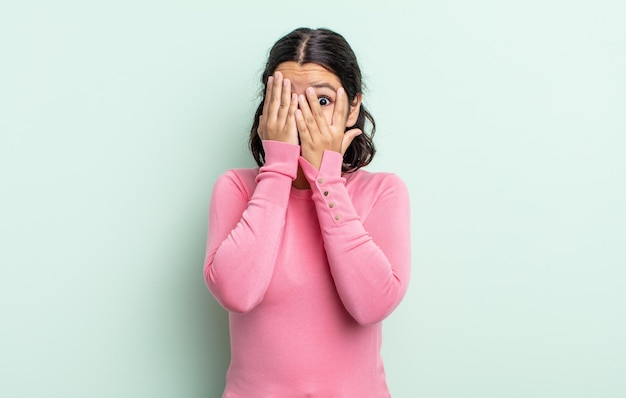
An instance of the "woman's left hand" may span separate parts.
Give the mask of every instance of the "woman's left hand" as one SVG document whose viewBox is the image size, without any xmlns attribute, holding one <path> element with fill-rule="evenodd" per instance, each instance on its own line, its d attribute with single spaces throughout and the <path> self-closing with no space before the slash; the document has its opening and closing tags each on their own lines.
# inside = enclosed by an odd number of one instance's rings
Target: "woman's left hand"
<svg viewBox="0 0 626 398">
<path fill-rule="evenodd" d="M 341 86 L 337 91 L 331 123 L 329 124 L 324 113 L 313 88 L 307 88 L 304 95 L 298 96 L 298 108 L 295 113 L 296 124 L 300 140 L 301 150 L 303 158 L 316 168 L 320 168 L 324 150 L 333 150 L 343 155 L 355 137 L 363 132 L 357 128 L 345 131 L 349 108 L 348 99 L 344 90 Z"/>
</svg>

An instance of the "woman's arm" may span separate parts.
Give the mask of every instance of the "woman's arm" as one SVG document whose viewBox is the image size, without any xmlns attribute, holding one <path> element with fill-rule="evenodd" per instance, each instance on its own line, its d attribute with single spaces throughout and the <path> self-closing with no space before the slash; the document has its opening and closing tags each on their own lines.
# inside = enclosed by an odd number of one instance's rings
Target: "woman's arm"
<svg viewBox="0 0 626 398">
<path fill-rule="evenodd" d="M 265 162 L 256 178 L 256 186 L 250 200 L 243 184 L 232 171 L 227 172 L 218 179 L 213 189 L 209 214 L 209 224 L 206 255 L 204 265 L 204 275 L 207 286 L 220 304 L 227 310 L 240 313 L 249 311 L 261 302 L 271 279 L 284 227 L 288 200 L 292 182 L 296 177 L 300 149 L 298 145 L 274 141 L 264 140 Z"/>
<path fill-rule="evenodd" d="M 355 320 L 361 324 L 369 324 L 379 322 L 391 313 L 403 298 L 408 285 L 411 260 L 409 198 L 406 187 L 400 178 L 393 174 L 386 174 L 381 184 L 373 184 L 362 194 L 375 195 L 373 207 L 367 216 L 362 220 L 355 209 L 341 174 L 342 155 L 338 152 L 325 150 L 319 170 L 302 158 L 299 163 L 310 183 L 332 275 L 339 295 L 345 307 Z"/>
<path fill-rule="evenodd" d="M 380 186 L 369 187 L 359 194 L 373 196 L 373 207 L 367 216 L 361 220 L 352 202 L 341 174 L 343 154 L 353 140 L 361 131 L 355 128 L 345 130 L 354 123 L 360 107 L 359 95 L 349 104 L 343 87 L 336 91 L 336 99 L 331 121 L 327 120 L 314 91 L 307 88 L 305 96 L 299 97 L 299 108 L 295 114 L 296 123 L 301 141 L 302 154 L 300 165 L 310 183 L 322 233 L 326 252 L 336 288 L 344 306 L 358 323 L 367 324 L 379 322 L 392 312 L 406 292 L 410 270 L 410 229 L 408 192 L 400 179 L 389 173 Z"/>
<path fill-rule="evenodd" d="M 265 162 L 256 178 L 256 186 L 250 200 L 244 185 L 233 172 L 226 173 L 218 179 L 213 190 L 209 215 L 209 227 L 204 272 L 206 284 L 221 305 L 232 312 L 248 312 L 261 302 L 271 279 L 284 227 L 289 194 L 293 181 L 296 177 L 300 151 L 294 114 L 297 107 L 297 96 L 291 93 L 291 83 L 277 72 L 268 78 L 262 113 L 260 117 L 257 132 L 262 141 L 265 157 Z"/>
</svg>

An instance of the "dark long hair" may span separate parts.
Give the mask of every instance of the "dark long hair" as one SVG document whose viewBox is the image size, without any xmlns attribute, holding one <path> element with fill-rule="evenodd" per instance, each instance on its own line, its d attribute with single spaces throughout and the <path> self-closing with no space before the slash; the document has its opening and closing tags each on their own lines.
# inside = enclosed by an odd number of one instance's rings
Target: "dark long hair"
<svg viewBox="0 0 626 398">
<path fill-rule="evenodd" d="M 362 94 L 363 86 L 361 72 L 355 54 L 343 36 L 331 30 L 322 28 L 318 29 L 298 28 L 278 40 L 271 49 L 268 58 L 261 80 L 263 87 L 266 87 L 268 78 L 281 63 L 291 61 L 296 62 L 301 65 L 307 63 L 318 64 L 338 76 L 350 102 L 353 102 L 357 94 Z M 375 148 L 372 140 L 376 129 L 376 125 L 373 117 L 367 110 L 362 103 L 355 125 L 346 129 L 359 128 L 364 133 L 355 137 L 343 156 L 344 160 L 342 168 L 343 172 L 353 172 L 370 163 L 375 153 Z M 250 131 L 249 146 L 255 160 L 260 167 L 264 164 L 265 158 L 261 140 L 257 133 L 260 117 L 265 99 L 265 89 L 262 89 L 262 99 L 256 111 L 253 124 Z M 367 121 L 371 129 L 366 131 Z"/>
</svg>

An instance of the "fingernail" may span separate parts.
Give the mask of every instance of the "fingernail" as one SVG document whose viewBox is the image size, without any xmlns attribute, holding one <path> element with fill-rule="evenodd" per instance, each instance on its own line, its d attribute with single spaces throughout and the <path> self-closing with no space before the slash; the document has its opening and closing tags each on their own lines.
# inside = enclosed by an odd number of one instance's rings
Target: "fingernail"
<svg viewBox="0 0 626 398">
<path fill-rule="evenodd" d="M 306 90 L 306 93 L 309 94 L 314 94 L 314 89 L 312 87 L 308 87 Z"/>
</svg>

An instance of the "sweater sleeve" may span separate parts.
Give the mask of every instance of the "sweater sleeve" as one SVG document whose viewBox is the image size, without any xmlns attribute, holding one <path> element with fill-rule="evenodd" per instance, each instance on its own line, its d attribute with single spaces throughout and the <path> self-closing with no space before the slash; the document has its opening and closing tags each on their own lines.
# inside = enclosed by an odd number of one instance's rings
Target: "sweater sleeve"
<svg viewBox="0 0 626 398">
<path fill-rule="evenodd" d="M 209 221 L 206 254 L 204 265 L 204 276 L 207 286 L 218 302 L 227 310 L 241 313 L 249 311 L 261 302 L 270 283 L 284 227 L 291 185 L 296 176 L 300 150 L 299 146 L 275 141 L 263 141 L 265 156 L 265 163 L 260 169 L 256 179 L 256 186 L 250 198 L 242 183 L 233 171 L 228 171 L 218 178 L 213 189 L 209 213 Z"/>
<path fill-rule="evenodd" d="M 403 297 L 407 289 L 411 263 L 409 197 L 405 184 L 394 174 L 386 174 L 382 188 L 370 193 L 377 196 L 369 213 L 362 221 L 357 213 L 345 185 L 346 181 L 341 175 L 342 156 L 338 153 L 326 150 L 319 171 L 301 157 L 299 161 L 305 175 L 310 183 L 328 260 L 337 291 L 345 308 L 359 324 L 371 324 L 381 321 L 395 309 Z"/>
</svg>

